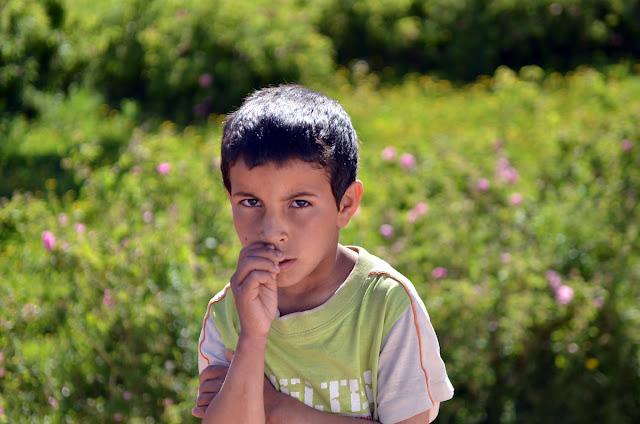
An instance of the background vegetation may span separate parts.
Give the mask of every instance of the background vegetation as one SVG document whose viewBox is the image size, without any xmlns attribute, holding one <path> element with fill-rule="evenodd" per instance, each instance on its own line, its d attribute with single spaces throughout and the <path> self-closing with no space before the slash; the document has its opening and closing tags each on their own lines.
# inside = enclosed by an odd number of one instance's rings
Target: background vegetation
<svg viewBox="0 0 640 424">
<path fill-rule="evenodd" d="M 253 88 L 286 81 L 300 81 L 338 99 L 350 113 L 360 137 L 365 196 L 361 210 L 343 236 L 343 243 L 362 245 L 384 257 L 414 281 L 428 306 L 457 395 L 440 409 L 439 422 L 462 423 L 604 422 L 629 423 L 640 420 L 640 214 L 638 204 L 640 181 L 640 65 L 640 4 L 636 1 L 383 1 L 245 2 L 189 0 L 5 1 L 0 4 L 0 422 L 189 422 L 197 385 L 196 344 L 206 303 L 232 273 L 238 249 L 217 165 L 222 118 Z"/>
</svg>

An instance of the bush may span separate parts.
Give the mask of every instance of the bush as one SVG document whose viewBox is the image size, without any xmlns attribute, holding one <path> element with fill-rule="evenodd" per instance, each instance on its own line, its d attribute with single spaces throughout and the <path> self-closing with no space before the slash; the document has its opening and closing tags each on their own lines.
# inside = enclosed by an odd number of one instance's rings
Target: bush
<svg viewBox="0 0 640 424">
<path fill-rule="evenodd" d="M 566 78 L 553 74 L 543 79 L 542 69 L 524 68 L 518 74 L 502 67 L 495 76 L 461 89 L 428 77 L 413 77 L 397 88 L 380 88 L 375 76 L 362 77 L 354 88 L 341 77 L 329 92 L 343 103 L 359 132 L 365 193 L 361 210 L 342 235 L 343 243 L 358 244 L 383 257 L 412 279 L 427 304 L 456 393 L 440 410 L 439 422 L 457 423 L 566 421 L 571 424 L 593 420 L 628 424 L 640 420 L 640 327 L 639 288 L 638 187 L 640 183 L 637 116 L 640 112 L 640 80 L 637 75 L 606 76 L 587 69 Z M 216 168 L 221 121 L 180 129 L 167 120 L 156 132 L 140 126 L 127 130 L 129 118 L 114 111 L 99 115 L 101 99 L 80 91 L 54 101 L 48 98 L 46 112 L 32 122 L 41 143 L 24 142 L 20 155 L 65 141 L 58 131 L 86 110 L 88 119 L 78 127 L 84 145 L 92 131 L 100 141 L 110 126 L 120 148 L 114 160 L 96 162 L 94 154 L 76 156 L 84 148 L 61 148 L 62 158 L 88 171 L 76 197 L 56 193 L 50 181 L 39 195 L 18 190 L 0 201 L 0 395 L 0 422 L 188 422 L 197 387 L 196 344 L 206 303 L 231 275 L 238 249 L 223 186 Z M 378 231 L 383 224 L 391 225 L 392 233 Z"/>
<path fill-rule="evenodd" d="M 19 0 L 5 0 L 0 11 L 0 80 L 0 110 L 13 114 L 22 112 L 33 114 L 33 107 L 27 97 L 30 92 L 42 90 L 55 90 L 70 83 L 74 66 L 73 55 L 67 42 L 64 27 L 64 10 L 60 1 L 52 0 L 33 2 L 26 2 Z"/>
<path fill-rule="evenodd" d="M 99 94 L 83 88 L 71 88 L 68 95 L 46 93 L 34 91 L 28 96 L 29 102 L 38 118 L 34 120 L 21 115 L 5 123 L 6 129 L 0 137 L 0 196 L 8 196 L 15 190 L 43 192 L 47 184 L 56 184 L 52 187 L 58 195 L 67 194 L 74 197 L 78 189 L 92 172 L 99 167 L 111 164 L 119 159 L 122 150 L 132 132 L 137 113 L 136 105 L 130 102 L 124 104 L 122 113 L 117 113 L 106 105 Z"/>
<path fill-rule="evenodd" d="M 97 2 L 85 0 L 42 0 L 38 2 L 9 1 L 0 12 L 0 104 L 11 114 L 36 113 L 29 99 L 30 91 L 67 92 L 74 83 L 97 89 L 112 108 L 120 108 L 124 98 L 140 103 L 140 119 L 163 117 L 184 124 L 233 109 L 250 90 L 282 81 L 326 85 L 338 65 L 350 67 L 353 71 L 372 70 L 389 80 L 413 72 L 432 72 L 450 79 L 469 81 L 493 73 L 501 64 L 516 68 L 536 63 L 548 71 L 566 71 L 584 63 L 597 65 L 640 58 L 640 2 L 612 0 L 539 0 L 523 2 L 496 0 L 439 0 L 424 2 L 406 0 L 298 2 L 294 0 L 245 2 L 191 0 L 179 2 L 172 0 L 108 0 Z"/>
<path fill-rule="evenodd" d="M 526 65 L 537 64 L 548 70 L 568 71 L 581 64 L 598 64 L 640 56 L 640 5 L 639 1 L 597 0 L 539 0 L 522 2 L 497 0 L 440 0 L 432 1 L 390 0 L 379 2 L 360 0 L 347 2 L 335 0 L 328 3 L 318 28 L 333 41 L 339 63 L 349 65 L 358 60 L 364 60 L 372 70 L 391 76 L 398 76 L 410 72 L 435 72 L 449 79 L 471 80 L 482 74 L 489 75 L 501 65 L 519 68 Z"/>
<path fill-rule="evenodd" d="M 314 11 L 299 8 L 294 1 L 288 0 L 277 5 L 267 1 L 249 2 L 220 1 L 213 5 L 209 2 L 198 0 L 183 2 L 157 0 L 153 1 L 108 1 L 95 8 L 94 2 L 69 2 L 69 17 L 67 25 L 76 45 L 88 60 L 86 74 L 89 81 L 103 92 L 112 103 L 124 98 L 134 98 L 142 101 L 144 114 L 159 115 L 183 122 L 208 116 L 212 112 L 227 111 L 238 104 L 239 100 L 251 90 L 271 83 L 289 81 L 312 81 L 325 79 L 331 74 L 333 66 L 330 41 L 314 31 Z"/>
</svg>

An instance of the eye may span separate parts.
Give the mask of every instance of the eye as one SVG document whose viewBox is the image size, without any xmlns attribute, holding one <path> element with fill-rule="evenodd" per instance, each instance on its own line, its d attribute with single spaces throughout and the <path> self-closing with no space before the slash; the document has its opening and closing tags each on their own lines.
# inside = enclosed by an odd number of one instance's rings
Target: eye
<svg viewBox="0 0 640 424">
<path fill-rule="evenodd" d="M 298 209 L 305 208 L 311 206 L 311 205 L 308 201 L 299 199 L 293 201 L 293 207 Z"/>
<path fill-rule="evenodd" d="M 250 199 L 244 199 L 240 201 L 240 204 L 243 206 L 251 208 L 257 207 L 259 206 L 259 202 L 258 200 L 253 198 L 248 198 Z"/>
</svg>

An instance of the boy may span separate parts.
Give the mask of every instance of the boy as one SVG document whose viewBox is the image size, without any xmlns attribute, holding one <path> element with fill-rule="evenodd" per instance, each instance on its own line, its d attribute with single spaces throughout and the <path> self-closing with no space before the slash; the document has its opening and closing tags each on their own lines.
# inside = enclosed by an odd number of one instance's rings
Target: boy
<svg viewBox="0 0 640 424">
<path fill-rule="evenodd" d="M 439 403 L 454 396 L 426 309 L 411 283 L 388 264 L 360 247 L 339 245 L 339 234 L 357 210 L 364 189 L 361 181 L 356 179 L 358 160 L 357 137 L 347 114 L 337 102 L 301 86 L 287 85 L 255 91 L 225 122 L 222 139 L 221 170 L 232 209 L 235 228 L 242 245 L 235 273 L 226 287 L 209 301 L 199 342 L 200 390 L 193 413 L 207 423 L 350 423 L 363 418 L 383 423 L 427 423 L 436 417 Z"/>
</svg>

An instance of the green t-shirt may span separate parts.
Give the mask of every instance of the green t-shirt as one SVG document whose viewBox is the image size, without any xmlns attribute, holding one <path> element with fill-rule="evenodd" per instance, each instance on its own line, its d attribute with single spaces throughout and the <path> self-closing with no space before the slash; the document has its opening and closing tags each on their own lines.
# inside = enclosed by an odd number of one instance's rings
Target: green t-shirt
<svg viewBox="0 0 640 424">
<path fill-rule="evenodd" d="M 293 397 L 316 409 L 348 416 L 378 419 L 378 376 L 380 356 L 383 343 L 393 326 L 408 309 L 416 308 L 409 291 L 416 292 L 411 283 L 388 264 L 360 247 L 350 246 L 359 253 L 357 261 L 351 273 L 330 299 L 316 308 L 276 318 L 273 322 L 268 340 L 265 358 L 265 372 L 276 389 Z M 240 330 L 240 325 L 232 293 L 228 285 L 211 300 L 205 317 L 199 345 L 201 364 L 207 365 L 210 361 L 203 347 L 208 333 L 205 328 L 208 322 L 213 323 L 217 331 L 216 335 L 228 350 L 235 350 Z"/>
</svg>

